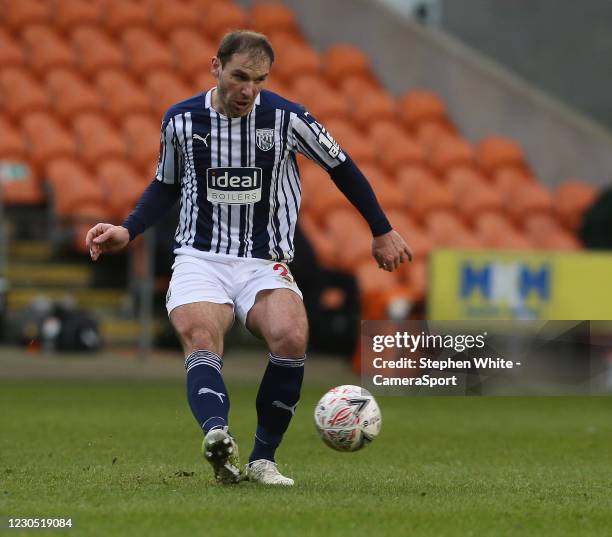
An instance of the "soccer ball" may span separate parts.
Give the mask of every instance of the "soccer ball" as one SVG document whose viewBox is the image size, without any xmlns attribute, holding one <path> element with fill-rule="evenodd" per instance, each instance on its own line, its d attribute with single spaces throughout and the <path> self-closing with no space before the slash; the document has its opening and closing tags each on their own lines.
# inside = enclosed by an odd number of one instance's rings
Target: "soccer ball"
<svg viewBox="0 0 612 537">
<path fill-rule="evenodd" d="M 323 396 L 317 404 L 314 412 L 315 426 L 323 442 L 335 450 L 347 452 L 357 451 L 369 443 L 379 434 L 382 422 L 380 409 L 374 397 L 366 390 L 358 386 L 350 385 L 343 385 L 331 389 Z"/>
</svg>

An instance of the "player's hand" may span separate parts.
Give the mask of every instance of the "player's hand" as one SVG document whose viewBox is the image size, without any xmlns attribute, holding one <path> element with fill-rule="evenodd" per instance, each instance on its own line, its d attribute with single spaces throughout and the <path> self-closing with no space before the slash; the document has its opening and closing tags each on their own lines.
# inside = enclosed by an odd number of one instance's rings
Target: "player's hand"
<svg viewBox="0 0 612 537">
<path fill-rule="evenodd" d="M 372 254 L 381 269 L 391 272 L 397 269 L 401 263 L 412 260 L 412 252 L 407 244 L 401 236 L 396 231 L 392 230 L 387 233 L 373 238 L 372 245 Z"/>
<path fill-rule="evenodd" d="M 89 250 L 92 261 L 96 261 L 102 253 L 115 252 L 120 250 L 126 246 L 129 242 L 129 232 L 125 227 L 112 225 L 107 223 L 98 223 L 88 231 L 86 238 L 86 246 Z"/>
</svg>

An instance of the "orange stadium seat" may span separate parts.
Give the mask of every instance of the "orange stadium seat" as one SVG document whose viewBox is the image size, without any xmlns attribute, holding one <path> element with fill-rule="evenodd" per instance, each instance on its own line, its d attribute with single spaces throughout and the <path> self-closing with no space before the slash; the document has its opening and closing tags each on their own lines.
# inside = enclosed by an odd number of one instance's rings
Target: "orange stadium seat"
<svg viewBox="0 0 612 537">
<path fill-rule="evenodd" d="M 446 121 L 432 120 L 426 120 L 419 123 L 414 130 L 414 134 L 415 138 L 427 151 L 431 151 L 433 147 L 440 143 L 444 138 L 453 138 L 457 137 L 457 132 L 453 125 Z"/>
<path fill-rule="evenodd" d="M 510 232 L 514 232 L 515 228 L 512 222 L 503 213 L 483 213 L 475 216 L 472 226 L 474 231 L 483 242 L 487 245 L 497 236 L 506 234 Z"/>
<path fill-rule="evenodd" d="M 516 229 L 510 220 L 505 215 L 497 213 L 484 213 L 476 216 L 473 223 L 474 234 L 485 247 L 490 248 L 520 249 L 525 250 L 533 247 L 529 239 L 522 233 Z"/>
<path fill-rule="evenodd" d="M 15 68 L 0 69 L 0 94 L 4 111 L 8 115 L 14 119 L 21 118 L 23 114 L 32 111 L 47 110 L 50 106 L 49 98 L 47 94 L 33 76 L 26 69 Z"/>
<path fill-rule="evenodd" d="M 30 67 L 39 75 L 43 75 L 50 69 L 57 67 L 71 67 L 75 65 L 75 59 L 73 50 L 65 40 L 50 26 L 35 24 L 27 27 L 21 32 L 22 40 Z"/>
<path fill-rule="evenodd" d="M 432 239 L 437 244 L 442 244 L 447 236 L 459 232 L 461 233 L 467 231 L 467 227 L 454 211 L 450 210 L 435 210 L 426 215 L 424 219 L 424 228 Z"/>
<path fill-rule="evenodd" d="M 456 199 L 456 204 L 459 212 L 466 222 L 471 222 L 475 219 L 477 215 L 487 213 L 496 213 L 503 212 L 503 199 L 500 193 L 486 183 L 477 183 L 472 186 L 461 193 Z"/>
<path fill-rule="evenodd" d="M 102 20 L 108 32 L 115 36 L 119 36 L 123 32 L 129 29 L 144 28 L 150 28 L 150 13 L 148 4 L 140 0 L 123 0 L 119 1 L 110 1 L 105 4 Z"/>
<path fill-rule="evenodd" d="M 349 122 L 339 119 L 333 119 L 326 122 L 325 127 L 340 145 L 340 147 L 344 150 L 360 165 L 374 163 L 376 158 L 376 151 L 372 144 L 363 137 L 358 130 L 353 127 Z"/>
<path fill-rule="evenodd" d="M 20 131 L 15 127 L 4 117 L 0 115 L 0 131 L 2 135 L 0 138 L 0 159 L 4 160 L 8 159 L 13 160 L 25 160 L 27 152 L 25 141 Z"/>
<path fill-rule="evenodd" d="M 359 284 L 360 289 L 365 295 L 379 293 L 386 291 L 399 286 L 399 276 L 397 272 L 388 272 L 379 268 L 375 259 L 370 256 L 361 260 L 357 265 L 353 267 L 356 276 Z"/>
<path fill-rule="evenodd" d="M 105 195 L 105 205 L 115 221 L 123 221 L 129 214 L 137 202 L 146 186 L 150 182 L 150 178 L 143 179 L 142 173 L 141 175 L 126 161 L 117 159 L 103 160 L 96 168 L 98 183 L 102 188 Z"/>
<path fill-rule="evenodd" d="M 156 70 L 162 70 L 173 71 L 174 67 L 174 59 L 172 54 L 168 47 L 151 32 L 143 28 L 131 28 L 124 31 L 121 37 L 126 53 L 126 59 L 129 70 L 137 77 L 143 77 L 150 74 Z"/>
<path fill-rule="evenodd" d="M 0 156 L 0 182 L 2 190 L 1 196 L 3 204 L 7 206 L 40 205 L 45 202 L 46 197 L 40 181 L 33 174 L 33 172 L 27 164 L 23 161 L 1 160 Z"/>
<path fill-rule="evenodd" d="M 207 71 L 204 71 L 197 74 L 193 82 L 192 86 L 192 90 L 197 93 L 208 90 L 217 85 L 217 81 L 211 73 Z"/>
<path fill-rule="evenodd" d="M 214 42 L 218 42 L 224 34 L 231 30 L 243 28 L 247 27 L 247 14 L 245 10 L 239 6 L 231 2 L 213 2 L 208 8 L 203 19 L 202 28 L 207 38 Z"/>
<path fill-rule="evenodd" d="M 182 29 L 191 29 L 196 30 L 200 26 L 203 13 L 198 8 L 195 4 L 187 2 L 179 1 L 168 2 L 167 0 L 154 0 L 150 2 L 153 27 L 157 33 L 163 36 L 167 36 L 171 31 Z"/>
<path fill-rule="evenodd" d="M 74 139 L 70 132 L 61 125 L 51 114 L 44 112 L 33 112 L 26 115 L 22 121 L 22 129 L 29 145 L 30 162 L 34 166 L 37 173 L 42 173 L 46 165 L 50 160 L 62 157 L 72 157 L 76 155 L 77 149 Z"/>
<path fill-rule="evenodd" d="M 93 176 L 81 165 L 75 160 L 62 158 L 53 160 L 47 167 L 47 181 L 51 188 L 52 192 L 53 205 L 55 214 L 61 219 L 70 218 L 81 206 L 95 206 L 102 207 L 104 203 L 104 194 L 101 186 L 97 184 Z"/>
<path fill-rule="evenodd" d="M 101 110 L 101 98 L 92 86 L 83 80 L 77 72 L 63 68 L 59 68 L 51 71 L 45 77 L 47 89 L 51 100 L 51 104 L 56 113 L 62 120 L 67 121 L 72 120 L 74 115 L 84 112 L 93 112 Z"/>
<path fill-rule="evenodd" d="M 336 265 L 337 250 L 336 246 L 332 240 L 324 230 L 322 230 L 311 215 L 305 212 L 301 212 L 300 215 L 299 225 L 301 230 L 314 250 L 319 263 L 326 267 L 332 267 Z"/>
<path fill-rule="evenodd" d="M 438 185 L 438 181 L 436 177 L 428 168 L 417 165 L 404 165 L 399 168 L 395 175 L 395 182 L 405 200 L 407 200 L 409 204 L 412 197 L 417 190 L 421 188 L 434 188 Z"/>
<path fill-rule="evenodd" d="M 325 171 L 315 164 L 300 165 L 302 181 L 302 209 L 311 216 L 318 225 L 322 225 L 325 218 L 330 212 L 336 209 L 350 207 L 349 203 L 339 190 Z"/>
<path fill-rule="evenodd" d="M 22 67 L 25 61 L 23 52 L 18 41 L 16 40 L 0 27 L 0 65 L 2 68 L 13 67 Z"/>
<path fill-rule="evenodd" d="M 100 23 L 102 12 L 102 3 L 96 0 L 56 0 L 54 3 L 53 14 L 53 18 L 57 29 L 63 32 L 67 32 L 80 25 L 88 25 L 95 26 Z"/>
<path fill-rule="evenodd" d="M 272 46 L 275 54 L 279 51 L 281 51 L 294 45 L 302 45 L 306 43 L 305 39 L 298 33 L 285 31 L 281 29 L 279 30 L 275 30 L 265 33 Z"/>
<path fill-rule="evenodd" d="M 85 164 L 92 167 L 97 165 L 101 159 L 116 157 L 120 158 L 125 157 L 126 153 L 125 146 L 119 133 L 103 115 L 92 113 L 85 113 L 76 117 L 72 122 L 75 135 L 79 148 L 79 152 Z"/>
<path fill-rule="evenodd" d="M 382 166 L 389 176 L 393 176 L 402 166 L 409 165 L 423 165 L 425 162 L 425 153 L 422 147 L 407 136 L 400 135 L 393 137 L 387 138 L 386 142 L 379 146 L 379 161 Z"/>
<path fill-rule="evenodd" d="M 96 80 L 96 85 L 103 100 L 103 109 L 116 121 L 121 121 L 125 115 L 136 113 L 149 113 L 151 109 L 150 103 L 145 91 L 135 84 L 131 77 L 122 71 L 116 70 L 104 70 L 97 75 Z"/>
<path fill-rule="evenodd" d="M 338 90 L 344 98 L 348 101 L 351 106 L 365 93 L 376 92 L 380 92 L 382 89 L 379 83 L 369 74 L 365 75 L 361 74 L 353 74 L 355 75 L 350 75 L 340 81 L 339 84 Z"/>
<path fill-rule="evenodd" d="M 367 129 L 372 118 L 375 117 L 380 120 L 384 119 L 393 120 L 396 118 L 396 112 L 395 101 L 390 95 L 383 91 L 372 91 L 361 93 L 353 102 L 351 117 L 357 126 L 362 129 Z"/>
<path fill-rule="evenodd" d="M 553 214 L 534 213 L 536 214 L 527 215 L 522 223 L 526 235 L 535 247 L 550 250 L 572 250 L 580 248 L 579 242 L 569 233 L 563 229 L 562 225 Z"/>
<path fill-rule="evenodd" d="M 172 31 L 169 36 L 169 40 L 174 57 L 175 63 L 182 76 L 194 81 L 200 73 L 210 71 L 212 57 L 216 55 L 216 47 L 210 42 L 202 37 L 200 32 L 190 28 L 180 28 Z"/>
<path fill-rule="evenodd" d="M 412 90 L 401 96 L 398 100 L 398 112 L 400 118 L 408 128 L 414 129 L 420 124 L 425 121 L 436 121 L 443 122 L 448 120 L 446 105 L 441 98 L 431 91 L 423 90 Z"/>
<path fill-rule="evenodd" d="M 50 19 L 50 3 L 44 0 L 20 0 L 16 1 L 2 2 L 2 22 L 11 32 L 15 33 L 19 32 L 28 25 L 38 23 L 48 23 Z"/>
<path fill-rule="evenodd" d="M 128 158 L 143 172 L 147 172 L 150 168 L 152 164 L 157 162 L 159 150 L 160 136 L 160 124 L 154 120 L 147 114 L 133 114 L 125 117 L 122 123 L 122 129 Z"/>
<path fill-rule="evenodd" d="M 355 46 L 347 44 L 337 44 L 327 49 L 323 56 L 323 66 L 325 75 L 328 81 L 338 87 L 345 78 L 353 75 L 357 75 L 366 78 L 371 78 L 372 74 L 369 60 L 363 52 Z"/>
<path fill-rule="evenodd" d="M 486 184 L 486 177 L 480 172 L 473 167 L 460 165 L 452 168 L 443 175 L 443 184 L 451 193 L 456 200 L 465 192 Z"/>
<path fill-rule="evenodd" d="M 89 76 L 93 76 L 105 69 L 113 68 L 124 69 L 124 55 L 120 47 L 115 44 L 104 32 L 97 28 L 89 26 L 80 26 L 73 29 L 71 35 L 71 39 L 76 55 L 76 64 L 83 73 Z"/>
<path fill-rule="evenodd" d="M 481 140 L 476 147 L 476 160 L 479 167 L 486 173 L 490 175 L 499 168 L 509 166 L 519 168 L 526 167 L 524 154 L 520 147 L 511 139 L 498 136 L 490 136 Z"/>
<path fill-rule="evenodd" d="M 286 84 L 290 84 L 296 76 L 309 74 L 318 75 L 321 67 L 321 60 L 317 52 L 311 46 L 304 44 L 293 44 L 284 49 L 275 51 L 274 74 L 284 81 Z"/>
<path fill-rule="evenodd" d="M 522 188 L 523 186 L 534 182 L 535 180 L 529 173 L 522 169 L 517 168 L 510 166 L 512 167 L 501 167 L 494 172 L 492 176 L 492 184 L 502 195 L 506 199 L 510 196 L 513 191 L 518 188 Z"/>
<path fill-rule="evenodd" d="M 560 184 L 555 191 L 554 196 L 554 209 L 559 219 L 566 228 L 572 231 L 577 231 L 579 227 L 584 213 L 594 202 L 597 196 L 597 191 L 594 186 L 586 183 L 573 180 L 572 181 L 567 180 Z"/>
<path fill-rule="evenodd" d="M 316 100 L 316 94 L 313 99 L 313 96 L 317 91 L 321 91 L 326 95 L 335 91 L 326 81 L 316 74 L 309 73 L 304 75 L 296 75 L 290 83 L 291 90 L 300 103 L 308 105 L 308 101 Z M 274 76 L 274 67 L 271 73 L 270 78 Z"/>
<path fill-rule="evenodd" d="M 192 3 L 202 12 L 206 14 L 209 10 L 213 9 L 217 9 L 221 6 L 231 4 L 233 3 L 233 0 L 191 0 Z"/>
<path fill-rule="evenodd" d="M 307 100 L 295 99 L 305 106 L 325 128 L 330 121 L 339 120 L 343 121 L 347 119 L 349 111 L 348 103 L 331 90 L 329 93 L 322 91 L 314 95 Z"/>
<path fill-rule="evenodd" d="M 193 93 L 191 87 L 186 85 L 179 77 L 170 72 L 159 71 L 152 73 L 146 77 L 145 82 L 148 95 L 154 112 L 161 118 L 166 110 L 175 103 L 189 98 Z"/>
<path fill-rule="evenodd" d="M 542 236 L 562 230 L 562 226 L 553 214 L 542 213 L 528 214 L 523 221 L 519 223 L 527 235 L 533 240 L 539 239 Z"/>
<path fill-rule="evenodd" d="M 414 191 L 407 201 L 408 205 L 409 214 L 418 221 L 423 221 L 430 213 L 438 211 L 453 211 L 454 207 L 454 201 L 450 192 L 437 183 L 425 183 L 414 190 Z"/>
<path fill-rule="evenodd" d="M 474 164 L 474 151 L 471 145 L 467 141 L 460 138 L 447 137 L 442 139 L 431 148 L 430 159 L 430 163 L 433 169 L 439 173 L 448 173 L 453 167 L 460 166 L 470 166 Z"/>
<path fill-rule="evenodd" d="M 250 11 L 250 19 L 252 27 L 257 31 L 267 35 L 272 32 L 277 32 L 281 31 L 291 34 L 299 34 L 300 32 L 294 13 L 291 9 L 277 2 L 258 2 L 253 4 Z"/>
<path fill-rule="evenodd" d="M 521 223 L 527 216 L 538 213 L 543 213 L 547 214 L 552 212 L 552 196 L 549 190 L 539 183 L 529 183 L 515 189 L 506 197 L 506 211 L 517 223 Z"/>
<path fill-rule="evenodd" d="M 362 301 L 362 319 L 382 319 L 389 318 L 389 313 L 387 308 L 397 299 L 408 301 L 413 300 L 409 290 L 406 286 L 401 284 L 400 277 L 397 271 L 393 272 L 388 272 L 378 268 L 375 260 L 371 258 L 361 262 L 356 268 L 355 273 L 361 291 Z"/>
<path fill-rule="evenodd" d="M 361 216 L 352 208 L 342 208 L 331 211 L 325 218 L 324 223 L 324 228 L 335 246 L 337 256 L 336 261 L 336 267 L 344 270 L 351 271 L 360 260 L 369 258 L 371 255 L 371 234 L 369 228 Z"/>
<path fill-rule="evenodd" d="M 410 297 L 415 301 L 422 301 L 426 296 L 428 284 L 428 264 L 426 258 L 415 258 L 412 262 L 406 263 L 400 268 L 409 290 Z"/>
<path fill-rule="evenodd" d="M 368 126 L 368 134 L 370 139 L 379 150 L 392 140 L 399 138 L 403 139 L 408 135 L 407 131 L 397 121 L 388 119 L 381 119 L 379 120 L 372 120 Z"/>
<path fill-rule="evenodd" d="M 406 210 L 407 206 L 406 200 L 402 196 L 398 195 L 397 189 L 386 173 L 378 167 L 370 164 L 364 164 L 359 167 L 370 183 L 380 204 L 384 210 L 389 210 L 393 209 L 402 210 Z"/>
<path fill-rule="evenodd" d="M 292 87 L 292 96 L 296 101 L 305 106 L 314 117 L 325 126 L 327 122 L 333 119 L 344 119 L 348 116 L 349 108 L 348 103 L 337 94 L 321 77 L 310 74 L 295 77 Z"/>
<path fill-rule="evenodd" d="M 289 88 L 286 84 L 272 73 L 266 80 L 263 89 L 276 93 L 291 101 L 300 102 L 294 94 L 293 90 Z"/>
<path fill-rule="evenodd" d="M 435 245 L 441 247 L 466 248 L 480 248 L 482 244 L 476 235 L 471 232 L 454 213 L 443 210 L 442 211 L 436 210 L 428 214 L 425 218 L 425 228 Z"/>
<path fill-rule="evenodd" d="M 392 210 L 386 211 L 386 215 L 391 224 L 393 228 L 398 229 L 413 229 L 416 225 L 415 221 L 410 217 L 409 213 L 403 210 L 391 209 Z"/>
<path fill-rule="evenodd" d="M 559 231 L 552 233 L 547 236 L 541 238 L 541 241 L 536 242 L 536 246 L 546 250 L 569 251 L 578 250 L 582 248 L 581 244 L 575 236 L 564 230 L 559 230 Z"/>
</svg>

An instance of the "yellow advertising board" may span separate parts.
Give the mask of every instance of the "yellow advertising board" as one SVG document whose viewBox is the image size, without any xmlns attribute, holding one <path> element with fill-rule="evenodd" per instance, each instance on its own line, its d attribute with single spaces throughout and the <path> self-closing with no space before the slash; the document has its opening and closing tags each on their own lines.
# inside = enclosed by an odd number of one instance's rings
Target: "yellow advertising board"
<svg viewBox="0 0 612 537">
<path fill-rule="evenodd" d="M 433 320 L 474 319 L 530 319 L 553 320 L 612 320 L 612 253 L 563 252 L 543 252 L 439 250 L 431 253 L 429 271 L 428 318 Z"/>
</svg>

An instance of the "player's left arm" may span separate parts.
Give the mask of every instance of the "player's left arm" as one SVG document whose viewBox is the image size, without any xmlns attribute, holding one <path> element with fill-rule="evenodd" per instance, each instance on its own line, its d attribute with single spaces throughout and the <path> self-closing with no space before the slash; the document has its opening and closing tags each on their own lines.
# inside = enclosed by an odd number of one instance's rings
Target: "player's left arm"
<svg viewBox="0 0 612 537">
<path fill-rule="evenodd" d="M 390 272 L 398 268 L 401 263 L 412 260 L 412 252 L 403 238 L 391 226 L 379 203 L 371 186 L 359 168 L 341 148 L 329 132 L 312 117 L 308 112 L 304 111 L 294 118 L 290 135 L 294 148 L 327 171 L 338 188 L 356 208 L 368 223 L 373 235 L 372 253 L 380 268 Z"/>
</svg>

